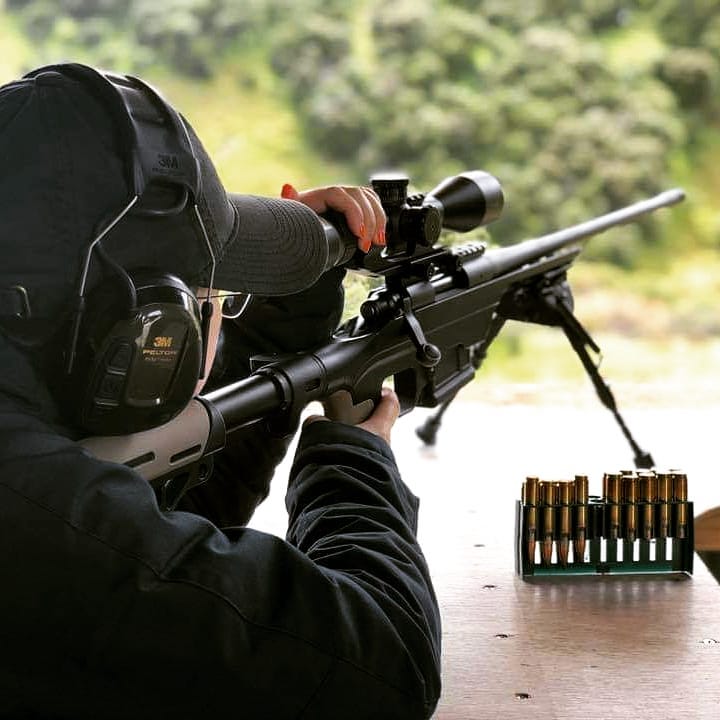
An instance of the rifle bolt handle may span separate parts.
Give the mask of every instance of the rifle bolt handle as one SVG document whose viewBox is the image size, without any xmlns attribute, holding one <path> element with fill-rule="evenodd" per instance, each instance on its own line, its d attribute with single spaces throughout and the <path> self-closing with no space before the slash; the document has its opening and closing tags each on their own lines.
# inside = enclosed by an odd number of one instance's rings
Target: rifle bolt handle
<svg viewBox="0 0 720 720">
<path fill-rule="evenodd" d="M 439 348 L 435 345 L 431 343 L 424 343 L 418 350 L 417 357 L 421 365 L 428 368 L 436 366 L 442 357 L 442 354 Z"/>
</svg>

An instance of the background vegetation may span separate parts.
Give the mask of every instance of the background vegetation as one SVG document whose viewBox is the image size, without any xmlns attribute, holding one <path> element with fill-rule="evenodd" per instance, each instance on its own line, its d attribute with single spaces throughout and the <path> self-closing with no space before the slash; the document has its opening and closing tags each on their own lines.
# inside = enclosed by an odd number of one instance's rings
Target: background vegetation
<svg viewBox="0 0 720 720">
<path fill-rule="evenodd" d="M 479 166 L 499 177 L 506 192 L 506 211 L 490 229 L 493 241 L 505 244 L 583 220 L 674 185 L 685 186 L 689 199 L 683 206 L 593 240 L 572 275 L 578 313 L 600 340 L 619 347 L 624 361 L 612 372 L 629 382 L 667 377 L 669 368 L 686 368 L 686 374 L 672 379 L 705 386 L 718 352 L 720 280 L 720 215 L 716 200 L 720 186 L 720 0 L 393 0 L 244 0 L 6 0 L 0 18 L 2 82 L 45 62 L 76 59 L 143 76 L 157 85 L 189 117 L 215 159 L 228 188 L 276 195 L 282 183 L 365 182 L 370 173 L 390 167 L 408 172 L 416 189 L 427 190 L 448 174 Z M 556 332 L 510 327 L 490 359 L 487 372 L 530 382 L 582 374 Z"/>
</svg>

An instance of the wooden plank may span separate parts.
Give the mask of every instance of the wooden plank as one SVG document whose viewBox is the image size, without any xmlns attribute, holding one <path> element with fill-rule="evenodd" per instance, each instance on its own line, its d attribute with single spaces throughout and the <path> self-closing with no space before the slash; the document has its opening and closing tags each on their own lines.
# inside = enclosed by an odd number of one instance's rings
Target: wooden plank
<svg viewBox="0 0 720 720">
<path fill-rule="evenodd" d="M 413 432 L 423 412 L 401 418 L 393 434 L 393 446 L 404 478 L 421 499 L 420 538 L 431 569 L 443 617 L 443 695 L 435 717 L 444 720 L 508 719 L 571 720 L 622 718 L 720 718 L 720 588 L 703 564 L 696 560 L 694 575 L 689 580 L 606 578 L 527 582 L 516 576 L 514 565 L 515 504 L 525 475 L 538 475 L 544 479 L 571 479 L 577 472 L 590 476 L 590 494 L 599 494 L 602 473 L 633 466 L 630 452 L 607 410 L 584 401 L 575 406 L 503 406 L 460 402 L 448 412 L 435 448 L 423 448 Z M 710 471 L 716 466 L 710 435 L 718 408 L 654 408 L 635 408 L 623 413 L 642 448 L 653 452 L 660 468 L 678 467 L 688 472 L 689 498 L 694 502 L 696 515 L 718 504 L 716 485 Z M 270 498 L 252 525 L 282 535 L 285 529 L 284 480 L 276 481 Z"/>
</svg>

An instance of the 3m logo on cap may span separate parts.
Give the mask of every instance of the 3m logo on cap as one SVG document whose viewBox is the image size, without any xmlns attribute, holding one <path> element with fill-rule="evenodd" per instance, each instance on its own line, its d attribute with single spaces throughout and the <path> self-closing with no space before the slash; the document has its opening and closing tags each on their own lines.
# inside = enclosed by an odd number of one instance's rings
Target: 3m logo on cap
<svg viewBox="0 0 720 720">
<path fill-rule="evenodd" d="M 178 170 L 180 164 L 177 156 L 175 155 L 158 153 L 157 158 L 158 165 L 163 169 L 168 170 Z"/>
</svg>

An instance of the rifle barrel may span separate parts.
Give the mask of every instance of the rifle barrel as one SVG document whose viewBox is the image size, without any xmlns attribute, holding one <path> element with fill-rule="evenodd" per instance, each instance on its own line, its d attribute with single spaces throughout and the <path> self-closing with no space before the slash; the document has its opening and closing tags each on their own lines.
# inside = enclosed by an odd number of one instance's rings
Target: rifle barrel
<svg viewBox="0 0 720 720">
<path fill-rule="evenodd" d="M 662 192 L 657 195 L 583 222 L 537 238 L 529 239 L 515 245 L 488 250 L 482 257 L 477 260 L 478 266 L 473 268 L 476 273 L 479 269 L 482 282 L 541 258 L 581 240 L 600 233 L 612 227 L 631 222 L 642 216 L 660 208 L 680 203 L 685 197 L 684 191 L 678 187 Z"/>
</svg>

